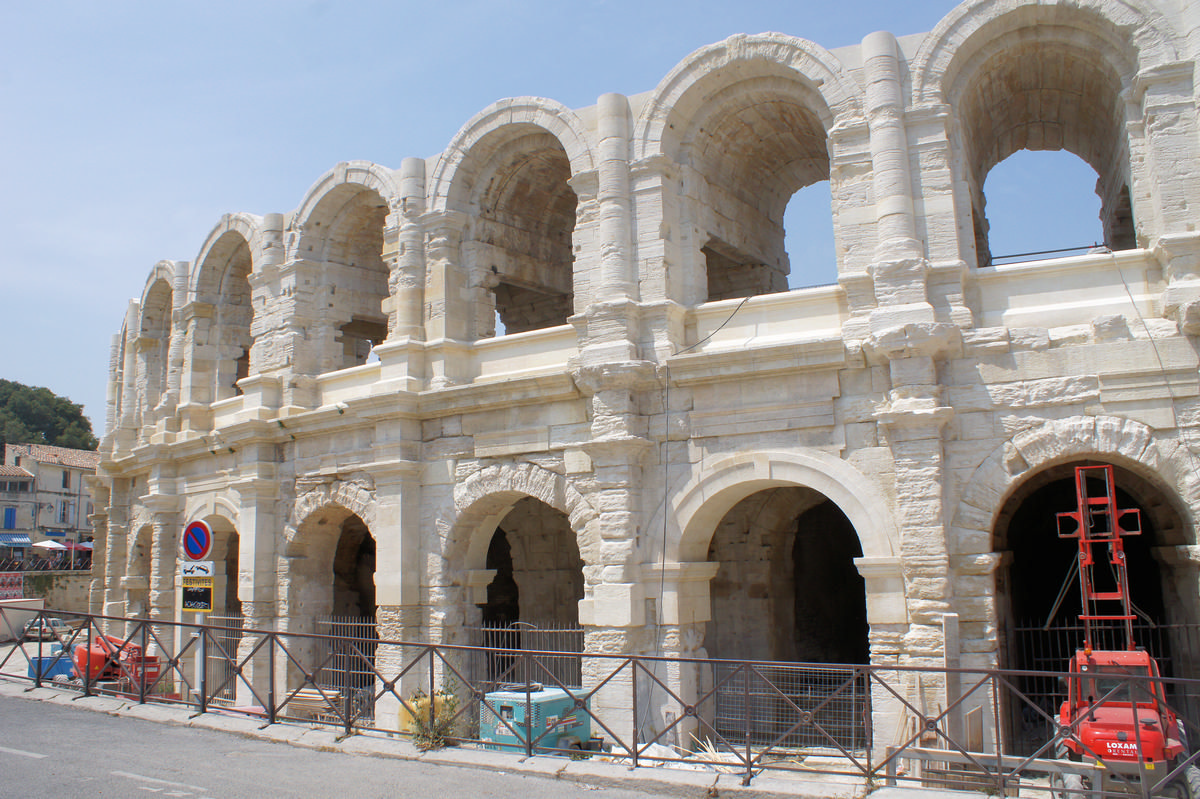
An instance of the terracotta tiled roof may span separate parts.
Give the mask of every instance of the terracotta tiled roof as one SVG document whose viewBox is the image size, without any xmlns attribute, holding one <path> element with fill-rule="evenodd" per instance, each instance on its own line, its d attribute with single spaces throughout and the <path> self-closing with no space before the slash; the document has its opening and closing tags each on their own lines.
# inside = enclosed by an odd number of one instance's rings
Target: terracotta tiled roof
<svg viewBox="0 0 1200 799">
<path fill-rule="evenodd" d="M 11 453 L 14 449 L 20 455 L 29 457 L 41 463 L 54 464 L 70 467 L 96 470 L 100 457 L 98 452 L 45 445 L 33 444 L 9 444 L 6 449 Z"/>
<path fill-rule="evenodd" d="M 22 467 L 5 465 L 0 464 L 0 477 L 32 478 L 33 474 L 29 472 Z"/>
</svg>

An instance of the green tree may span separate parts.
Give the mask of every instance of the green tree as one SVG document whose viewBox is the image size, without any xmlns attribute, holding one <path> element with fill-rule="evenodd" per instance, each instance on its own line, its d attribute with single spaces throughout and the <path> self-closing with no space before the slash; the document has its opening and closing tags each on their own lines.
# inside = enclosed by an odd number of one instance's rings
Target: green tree
<svg viewBox="0 0 1200 799">
<path fill-rule="evenodd" d="M 22 444 L 44 444 L 78 449 L 95 450 L 98 444 L 89 420 L 83 415 L 82 406 L 43 387 L 32 387 L 0 378 L 0 449 L 7 443 Z"/>
</svg>

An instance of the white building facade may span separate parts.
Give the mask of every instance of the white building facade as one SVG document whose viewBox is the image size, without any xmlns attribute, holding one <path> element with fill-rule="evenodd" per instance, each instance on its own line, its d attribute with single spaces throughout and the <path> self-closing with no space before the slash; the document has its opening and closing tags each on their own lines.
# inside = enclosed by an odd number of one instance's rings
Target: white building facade
<svg viewBox="0 0 1200 799">
<path fill-rule="evenodd" d="M 605 95 L 585 110 L 530 96 L 499 101 L 470 119 L 440 155 L 398 164 L 341 163 L 320 178 L 290 213 L 230 214 L 220 220 L 192 262 L 159 262 L 113 341 L 108 429 L 100 467 L 93 611 L 178 620 L 180 536 L 187 523 L 204 519 L 215 532 L 219 603 L 249 627 L 307 631 L 324 614 L 374 616 L 383 638 L 465 644 L 470 623 L 524 619 L 583 625 L 588 652 L 882 664 L 1020 665 L 1007 630 L 1046 612 L 1072 558 L 1054 533 L 1054 513 L 1073 509 L 1072 468 L 1083 463 L 1113 463 L 1123 504 L 1142 512 L 1135 599 L 1165 624 L 1199 622 L 1200 426 L 1200 127 L 1197 110 L 1200 9 L 1193 2 L 1085 0 L 1073 4 L 988 0 L 955 7 L 932 32 L 900 39 L 880 32 L 837 52 L 786 34 L 739 35 L 696 51 L 642 96 Z M 993 166 L 1020 149 L 1067 149 L 1096 169 L 1107 246 L 1100 253 L 992 266 L 983 184 Z M 790 292 L 782 221 L 788 199 L 804 185 L 830 181 L 838 283 Z M 945 616 L 958 616 L 958 651 L 946 652 Z"/>
</svg>

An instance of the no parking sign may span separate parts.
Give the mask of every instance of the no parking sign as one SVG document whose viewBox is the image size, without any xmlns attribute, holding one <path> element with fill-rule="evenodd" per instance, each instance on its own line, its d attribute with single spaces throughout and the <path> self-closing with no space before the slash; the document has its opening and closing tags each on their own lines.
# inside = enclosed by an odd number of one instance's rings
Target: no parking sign
<svg viewBox="0 0 1200 799">
<path fill-rule="evenodd" d="M 195 561 L 205 560 L 211 551 L 213 540 L 213 535 L 209 526 L 203 521 L 192 521 L 185 527 L 183 539 L 183 548 L 185 556 L 189 559 Z"/>
</svg>

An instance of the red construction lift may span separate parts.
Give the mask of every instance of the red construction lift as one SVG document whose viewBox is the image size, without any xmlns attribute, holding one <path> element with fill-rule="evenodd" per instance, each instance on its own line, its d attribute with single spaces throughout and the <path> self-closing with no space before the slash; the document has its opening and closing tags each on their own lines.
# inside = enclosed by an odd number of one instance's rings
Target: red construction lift
<svg viewBox="0 0 1200 799">
<path fill-rule="evenodd" d="M 1094 761 L 1103 768 L 1103 792 L 1146 793 L 1188 758 L 1188 749 L 1176 714 L 1167 704 L 1157 664 L 1146 650 L 1136 647 L 1123 538 L 1142 533 L 1139 510 L 1117 508 L 1113 466 L 1099 465 L 1075 468 L 1076 510 L 1058 514 L 1058 537 L 1078 540 L 1078 569 L 1082 603 L 1083 647 L 1071 658 L 1066 697 L 1060 708 L 1059 754 L 1073 760 Z M 1152 795 L 1200 799 L 1200 771 L 1190 764 Z M 1079 796 L 1096 786 L 1086 786 L 1079 776 L 1060 777 L 1058 796 Z M 1097 649 L 1095 635 L 1102 630 L 1119 633 L 1124 641 L 1124 649 Z"/>
</svg>

